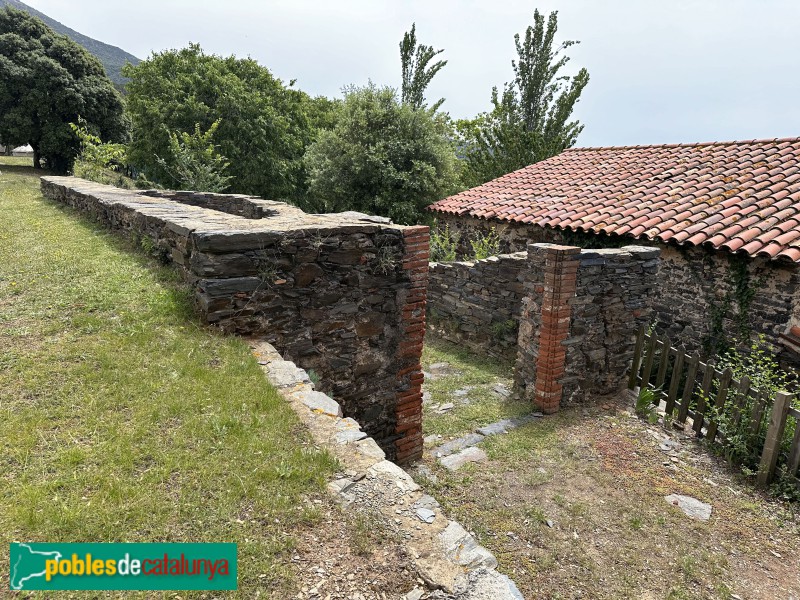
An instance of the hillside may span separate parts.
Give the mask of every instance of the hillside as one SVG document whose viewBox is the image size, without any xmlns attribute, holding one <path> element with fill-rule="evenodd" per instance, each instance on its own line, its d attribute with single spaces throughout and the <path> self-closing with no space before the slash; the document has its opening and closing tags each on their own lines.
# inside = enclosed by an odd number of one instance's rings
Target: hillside
<svg viewBox="0 0 800 600">
<path fill-rule="evenodd" d="M 50 27 L 58 33 L 65 35 L 85 48 L 102 62 L 109 77 L 118 87 L 124 84 L 126 80 L 121 74 L 122 67 L 128 62 L 138 64 L 141 60 L 117 47 L 99 41 L 82 34 L 66 26 L 18 0 L 0 0 L 0 8 L 8 6 L 25 11 L 41 19 Z"/>
</svg>

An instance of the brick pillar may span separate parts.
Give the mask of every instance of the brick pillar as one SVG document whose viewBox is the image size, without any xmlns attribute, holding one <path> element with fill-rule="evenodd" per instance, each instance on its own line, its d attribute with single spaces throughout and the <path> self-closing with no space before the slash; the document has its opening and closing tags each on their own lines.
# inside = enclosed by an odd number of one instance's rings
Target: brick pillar
<svg viewBox="0 0 800 600">
<path fill-rule="evenodd" d="M 424 338 L 429 256 L 429 228 L 425 226 L 415 226 L 404 229 L 404 243 L 405 249 L 402 266 L 403 270 L 407 272 L 411 287 L 402 293 L 404 297 L 401 303 L 401 332 L 396 361 L 398 370 L 396 404 L 397 417 L 396 434 L 396 463 L 405 464 L 420 458 L 423 450 L 422 427 L 422 388 L 423 378 L 421 359 Z"/>
<path fill-rule="evenodd" d="M 537 408 L 547 414 L 557 412 L 561 402 L 563 390 L 561 380 L 565 374 L 566 348 L 562 344 L 569 336 L 571 313 L 570 299 L 575 296 L 580 249 L 575 247 L 549 245 L 544 251 L 544 282 L 541 305 L 541 326 L 539 334 L 539 349 L 536 361 L 536 375 L 533 401 Z"/>
</svg>

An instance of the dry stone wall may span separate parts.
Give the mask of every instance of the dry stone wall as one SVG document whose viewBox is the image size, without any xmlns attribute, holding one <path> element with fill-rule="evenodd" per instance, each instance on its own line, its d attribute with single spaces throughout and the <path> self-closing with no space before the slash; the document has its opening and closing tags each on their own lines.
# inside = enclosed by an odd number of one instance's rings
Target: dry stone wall
<svg viewBox="0 0 800 600">
<path fill-rule="evenodd" d="M 552 244 L 531 244 L 528 248 L 528 265 L 518 341 L 518 351 L 515 369 L 515 387 L 517 392 L 545 413 L 556 412 L 561 405 L 619 392 L 625 388 L 625 378 L 631 362 L 635 335 L 639 325 L 650 321 L 653 286 L 658 268 L 659 249 L 636 246 L 604 250 L 588 250 Z"/>
<path fill-rule="evenodd" d="M 474 350 L 503 358 L 512 363 L 516 357 L 518 328 L 523 296 L 524 271 L 527 267 L 527 253 L 520 252 L 471 262 L 431 263 L 429 273 L 428 300 L 428 325 L 442 337 L 451 341 L 465 344 Z"/>
<path fill-rule="evenodd" d="M 346 415 L 357 419 L 393 461 L 408 462 L 419 457 L 422 451 L 421 412 L 422 371 L 420 361 L 425 325 L 425 310 L 428 264 L 428 228 L 396 226 L 383 219 L 354 213 L 334 215 L 309 215 L 290 205 L 243 196 L 122 190 L 70 177 L 43 177 L 42 193 L 92 216 L 111 228 L 148 241 L 145 245 L 179 268 L 191 287 L 202 318 L 228 332 L 262 337 L 319 380 L 319 388 L 339 401 Z"/>
<path fill-rule="evenodd" d="M 800 351 L 784 342 L 784 336 L 792 326 L 800 326 L 800 271 L 797 264 L 737 255 L 711 249 L 640 241 L 641 245 L 660 249 L 662 253 L 654 300 L 656 329 L 671 336 L 673 343 L 691 352 L 699 352 L 705 356 L 712 355 L 742 338 L 743 328 L 754 338 L 762 333 L 779 355 L 782 365 L 798 368 L 800 364 Z M 499 236 L 502 252 L 518 252 L 526 249 L 528 243 L 551 243 L 588 248 L 620 248 L 631 242 L 631 238 L 559 230 L 530 224 L 501 222 L 464 216 L 439 214 L 437 218 L 439 227 L 446 225 L 459 236 L 458 253 L 469 253 L 469 242 L 478 232 L 485 234 L 494 229 Z"/>
</svg>

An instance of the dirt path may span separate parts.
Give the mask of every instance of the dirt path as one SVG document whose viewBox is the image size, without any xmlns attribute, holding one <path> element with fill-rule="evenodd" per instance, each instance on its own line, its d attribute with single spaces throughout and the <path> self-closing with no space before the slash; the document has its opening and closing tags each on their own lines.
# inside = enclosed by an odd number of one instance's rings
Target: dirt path
<svg viewBox="0 0 800 600">
<path fill-rule="evenodd" d="M 432 481 L 427 486 L 442 504 L 498 556 L 503 571 L 515 580 L 526 598 L 682 598 L 800 599 L 800 519 L 797 508 L 766 499 L 693 439 L 648 424 L 635 417 L 627 399 L 588 408 L 575 408 L 532 422 L 506 434 L 488 437 L 478 445 L 488 454 L 488 461 L 466 465 L 454 473 L 443 468 L 429 451 L 424 459 Z M 440 406 L 467 376 L 474 389 L 487 391 L 499 384 L 510 385 L 503 370 L 434 342 L 427 353 L 428 367 L 434 362 L 444 375 L 430 382 L 433 406 Z M 455 408 L 443 414 L 429 408 L 433 432 L 446 432 L 437 443 L 465 434 L 480 417 L 473 408 L 467 424 Z M 713 506 L 708 522 L 692 519 L 663 499 L 668 494 L 689 495 Z M 519 404 L 484 395 L 470 405 L 488 407 L 486 424 L 493 421 L 506 403 L 510 414 L 519 415 Z"/>
</svg>

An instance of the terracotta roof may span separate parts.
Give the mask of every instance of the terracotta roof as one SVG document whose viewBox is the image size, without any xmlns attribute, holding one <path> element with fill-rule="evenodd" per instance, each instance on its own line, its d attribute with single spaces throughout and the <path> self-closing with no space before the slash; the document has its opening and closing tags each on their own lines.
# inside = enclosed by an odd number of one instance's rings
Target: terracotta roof
<svg viewBox="0 0 800 600">
<path fill-rule="evenodd" d="M 680 244 L 701 245 L 759 256 L 800 262 L 800 138 L 669 145 L 569 149 L 558 155 L 435 203 L 428 208 L 437 212 L 524 223 L 576 231 L 613 234 Z"/>
</svg>

